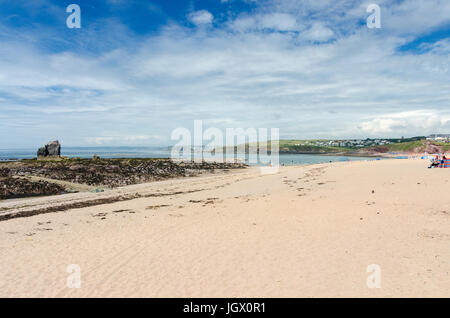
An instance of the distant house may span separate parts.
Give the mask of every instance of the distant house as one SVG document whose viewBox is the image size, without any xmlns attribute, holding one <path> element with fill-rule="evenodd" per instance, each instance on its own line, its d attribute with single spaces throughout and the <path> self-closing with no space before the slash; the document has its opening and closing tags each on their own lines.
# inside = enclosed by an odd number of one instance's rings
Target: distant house
<svg viewBox="0 0 450 318">
<path fill-rule="evenodd" d="M 427 140 L 429 140 L 443 142 L 450 142 L 450 134 L 434 134 L 429 136 L 428 135 Z"/>
</svg>

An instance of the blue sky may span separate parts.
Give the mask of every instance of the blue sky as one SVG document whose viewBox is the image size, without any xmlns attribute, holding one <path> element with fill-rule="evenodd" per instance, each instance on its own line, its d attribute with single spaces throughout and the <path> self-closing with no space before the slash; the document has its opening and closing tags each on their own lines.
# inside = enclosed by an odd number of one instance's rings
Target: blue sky
<svg viewBox="0 0 450 318">
<path fill-rule="evenodd" d="M 192 1 L 172 0 L 156 1 L 94 0 L 88 1 L 0 0 L 0 148 L 35 147 L 57 137 L 65 146 L 154 145 L 171 145 L 170 132 L 179 126 L 192 129 L 194 120 L 203 120 L 205 127 L 230 128 L 280 128 L 280 138 L 351 138 L 408 136 L 450 132 L 450 0 L 341 0 L 204 0 Z M 66 25 L 66 6 L 75 2 L 81 7 L 82 29 L 69 29 Z M 368 29 L 365 23 L 367 5 L 377 3 L 381 9 L 381 29 Z"/>
</svg>

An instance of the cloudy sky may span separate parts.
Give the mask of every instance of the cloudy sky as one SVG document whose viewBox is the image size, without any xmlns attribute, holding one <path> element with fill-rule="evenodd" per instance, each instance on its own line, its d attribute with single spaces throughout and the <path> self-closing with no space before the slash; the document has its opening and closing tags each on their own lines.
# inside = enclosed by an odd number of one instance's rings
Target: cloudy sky
<svg viewBox="0 0 450 318">
<path fill-rule="evenodd" d="M 57 138 L 66 146 L 169 145 L 172 130 L 178 127 L 193 129 L 193 121 L 202 119 L 205 127 L 280 128 L 280 138 L 350 138 L 411 136 L 450 132 L 450 0 L 224 0 L 32 0 L 0 0 L 0 148 L 33 147 Z M 81 29 L 68 29 L 66 7 L 73 2 L 81 7 Z M 381 29 L 369 29 L 366 24 L 367 8 L 373 2 L 381 7 Z"/>
</svg>

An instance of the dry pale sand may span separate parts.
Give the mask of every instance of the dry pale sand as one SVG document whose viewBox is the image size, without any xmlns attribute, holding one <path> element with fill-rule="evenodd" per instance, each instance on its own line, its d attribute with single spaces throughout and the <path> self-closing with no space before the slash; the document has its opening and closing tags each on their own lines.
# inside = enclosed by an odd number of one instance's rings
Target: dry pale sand
<svg viewBox="0 0 450 318">
<path fill-rule="evenodd" d="M 387 160 L 381 161 L 327 164 L 304 167 L 284 167 L 276 175 L 261 175 L 256 168 L 224 175 L 167 181 L 112 190 L 124 193 L 147 193 L 143 197 L 132 200 L 0 221 L 0 296 L 75 297 L 121 296 L 129 297 L 335 297 L 450 296 L 450 169 L 426 169 L 427 162 L 419 160 Z M 101 194 L 72 194 L 58 197 L 0 202 L 0 213 L 13 209 L 27 209 L 76 200 L 88 200 L 95 196 L 108 196 L 109 191 Z M 78 264 L 81 269 L 81 289 L 67 288 L 66 281 L 69 275 L 66 271 L 69 264 Z M 376 263 L 381 267 L 381 288 L 367 288 L 367 266 Z"/>
</svg>

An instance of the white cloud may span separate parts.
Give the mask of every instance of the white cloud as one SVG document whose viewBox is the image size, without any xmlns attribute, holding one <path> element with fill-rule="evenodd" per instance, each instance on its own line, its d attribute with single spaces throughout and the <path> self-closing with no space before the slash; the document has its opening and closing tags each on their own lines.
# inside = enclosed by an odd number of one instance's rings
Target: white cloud
<svg viewBox="0 0 450 318">
<path fill-rule="evenodd" d="M 110 146 L 114 146 L 118 144 L 137 145 L 141 145 L 147 143 L 153 143 L 156 141 L 163 140 L 167 141 L 167 138 L 162 136 L 142 135 L 135 136 L 133 135 L 128 136 L 126 135 L 119 136 L 110 136 L 88 137 L 84 139 L 88 144 L 95 145 Z"/>
<path fill-rule="evenodd" d="M 242 15 L 235 20 L 231 21 L 229 25 L 231 29 L 237 31 L 242 32 L 246 32 L 262 30 L 287 31 L 297 31 L 300 29 L 300 25 L 296 22 L 296 17 L 290 14 L 286 13 L 263 13 L 265 14 L 247 15 L 248 14 Z"/>
<path fill-rule="evenodd" d="M 213 16 L 209 11 L 205 10 L 199 10 L 201 11 L 196 11 L 189 14 L 188 17 L 190 21 L 196 25 L 204 25 L 211 24 L 213 20 L 214 17 Z"/>
<path fill-rule="evenodd" d="M 322 23 L 316 22 L 312 24 L 312 25 L 309 29 L 304 32 L 300 34 L 299 38 L 303 40 L 319 42 L 325 42 L 333 38 L 334 36 L 334 32 L 330 29 L 325 26 Z"/>
<path fill-rule="evenodd" d="M 441 55 L 450 55 L 450 38 L 445 38 L 447 39 L 441 40 L 431 44 L 425 43 L 419 46 L 422 49 L 427 50 L 431 50 L 433 53 Z"/>
<path fill-rule="evenodd" d="M 393 4 L 388 0 L 384 0 L 382 7 L 382 24 L 384 28 L 398 34 L 421 34 L 425 33 L 431 29 L 449 22 L 450 12 L 450 2 L 446 0 L 408 0 Z"/>
<path fill-rule="evenodd" d="M 103 48 L 100 53 L 68 52 L 45 53 L 38 45 L 42 32 L 35 30 L 5 38 L 9 31 L 0 25 L 0 34 L 3 40 L 0 49 L 0 136 L 15 136 L 11 138 L 0 138 L 0 147 L 25 141 L 34 145 L 57 137 L 68 145 L 102 144 L 168 144 L 171 130 L 177 127 L 191 128 L 194 119 L 204 119 L 206 123 L 220 128 L 233 127 L 278 127 L 282 137 L 292 138 L 390 136 L 422 135 L 434 132 L 449 133 L 450 92 L 447 87 L 450 82 L 448 40 L 429 45 L 426 54 L 398 53 L 397 48 L 405 43 L 405 37 L 398 35 L 406 30 L 399 24 L 389 30 L 389 24 L 395 25 L 395 6 L 380 3 L 386 19 L 393 19 L 380 30 L 370 30 L 363 26 L 355 27 L 354 22 L 367 16 L 359 1 L 306 1 L 300 6 L 297 1 L 279 0 L 274 6 L 226 20 L 222 26 L 207 28 L 189 28 L 172 23 L 155 35 L 134 38 L 120 25 L 114 28 L 115 40 L 104 39 L 112 48 Z M 437 0 L 419 1 L 427 15 L 440 14 L 438 4 L 446 4 Z M 197 23 L 210 25 L 214 17 L 197 12 Z M 89 35 L 79 39 L 91 43 L 98 42 L 98 33 L 82 31 Z M 401 18 L 414 17 L 417 12 L 407 12 L 404 5 L 399 13 Z M 424 32 L 435 27 L 432 18 L 427 25 L 425 19 L 421 23 Z M 100 29 L 100 34 L 109 34 L 108 29 Z M 114 41 L 125 43 L 118 47 Z M 344 11 L 353 6 L 358 9 Z"/>
<path fill-rule="evenodd" d="M 259 17 L 259 24 L 262 29 L 273 29 L 281 31 L 290 31 L 297 30 L 298 27 L 295 16 L 290 15 L 292 14 L 280 13 L 275 13 L 271 14 L 266 14 Z"/>
<path fill-rule="evenodd" d="M 419 110 L 417 111 L 413 111 L 396 113 L 383 115 L 373 119 L 361 123 L 358 128 L 362 130 L 365 133 L 371 135 L 389 135 L 393 133 L 408 133 L 415 132 L 419 135 L 425 135 L 442 131 L 448 131 L 450 128 L 450 115 L 443 115 L 436 111 L 424 110 Z"/>
</svg>

